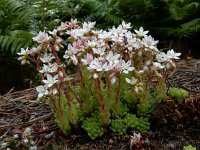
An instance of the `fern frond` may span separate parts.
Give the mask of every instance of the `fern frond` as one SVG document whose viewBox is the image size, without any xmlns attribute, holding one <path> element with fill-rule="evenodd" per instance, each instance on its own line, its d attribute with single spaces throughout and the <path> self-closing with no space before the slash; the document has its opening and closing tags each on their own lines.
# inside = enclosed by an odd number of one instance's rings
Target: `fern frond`
<svg viewBox="0 0 200 150">
<path fill-rule="evenodd" d="M 21 48 L 22 47 L 26 47 L 32 43 L 32 40 L 33 34 L 32 34 L 28 32 L 16 30 L 17 31 L 13 31 L 8 35 L 0 35 L 0 50 L 2 51 L 6 51 L 10 50 L 11 54 L 16 54 Z"/>
<path fill-rule="evenodd" d="M 194 19 L 181 25 L 181 32 L 184 34 L 182 35 L 189 36 L 200 31 L 200 18 L 195 18 L 197 19 Z"/>
</svg>

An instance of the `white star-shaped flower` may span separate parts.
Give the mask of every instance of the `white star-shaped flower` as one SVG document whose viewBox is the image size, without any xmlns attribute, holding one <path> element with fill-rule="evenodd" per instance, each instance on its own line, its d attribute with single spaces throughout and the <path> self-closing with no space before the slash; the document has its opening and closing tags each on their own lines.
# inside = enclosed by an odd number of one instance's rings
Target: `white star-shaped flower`
<svg viewBox="0 0 200 150">
<path fill-rule="evenodd" d="M 131 27 L 131 23 L 126 24 L 123 20 L 122 25 L 122 27 L 125 29 L 130 29 Z"/>
<path fill-rule="evenodd" d="M 38 91 L 38 98 L 40 98 L 44 96 L 44 95 L 48 95 L 48 93 L 47 86 L 39 85 L 41 86 L 37 86 L 36 89 L 37 93 Z"/>
<path fill-rule="evenodd" d="M 142 41 L 143 45 L 147 48 L 149 48 L 153 50 L 158 51 L 156 46 L 159 41 L 156 40 L 156 42 L 152 36 L 147 36 L 143 38 Z"/>
<path fill-rule="evenodd" d="M 139 38 L 146 37 L 149 31 L 144 31 L 143 27 L 140 27 L 139 30 L 134 30 Z"/>
<path fill-rule="evenodd" d="M 123 59 L 121 62 L 121 68 L 123 73 L 128 74 L 129 71 L 132 71 L 136 68 L 132 67 L 131 66 L 131 60 L 130 60 L 127 62 L 126 63 Z"/>
<path fill-rule="evenodd" d="M 47 80 L 42 80 L 47 86 L 48 87 L 52 87 L 55 83 L 59 82 L 58 77 L 58 75 L 56 75 L 53 77 L 49 74 L 47 74 Z"/>
<path fill-rule="evenodd" d="M 112 50 L 111 52 L 110 50 L 107 56 L 106 55 L 106 60 L 109 62 L 111 62 L 115 64 L 119 62 L 120 54 L 113 54 Z"/>
<path fill-rule="evenodd" d="M 49 63 L 51 60 L 55 58 L 51 53 L 45 53 L 43 57 L 40 57 L 40 60 L 44 63 Z"/>
<path fill-rule="evenodd" d="M 178 57 L 182 54 L 180 53 L 175 53 L 173 49 L 172 49 L 167 52 L 167 56 L 172 59 L 181 59 Z"/>
</svg>

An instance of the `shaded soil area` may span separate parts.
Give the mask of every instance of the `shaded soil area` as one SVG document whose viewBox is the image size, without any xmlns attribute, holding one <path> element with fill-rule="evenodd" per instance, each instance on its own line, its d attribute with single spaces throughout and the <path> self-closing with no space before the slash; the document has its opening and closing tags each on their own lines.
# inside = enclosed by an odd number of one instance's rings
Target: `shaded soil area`
<svg viewBox="0 0 200 150">
<path fill-rule="evenodd" d="M 54 116 L 48 104 L 42 104 L 36 101 L 36 93 L 34 89 L 28 89 L 23 91 L 15 92 L 11 91 L 4 95 L 0 96 L 0 145 L 13 139 L 14 134 L 21 136 L 26 127 L 31 127 L 33 138 L 38 149 L 45 150 L 53 149 L 56 150 L 61 150 L 65 149 L 70 150 L 125 150 L 134 149 L 157 150 L 182 150 L 184 146 L 189 145 L 196 146 L 197 150 L 200 149 L 200 75 L 200 60 L 191 60 L 187 62 L 184 60 L 177 62 L 177 71 L 169 80 L 168 84 L 171 86 L 180 87 L 188 90 L 190 94 L 189 97 L 182 101 L 169 100 L 154 107 L 157 110 L 153 113 L 147 115 L 150 116 L 151 128 L 149 132 L 140 134 L 142 137 L 139 145 L 131 145 L 132 135 L 137 131 L 129 130 L 126 135 L 116 135 L 107 131 L 103 137 L 91 140 L 82 129 L 76 130 L 69 135 L 66 135 L 60 131 L 54 122 Z M 25 145 L 16 145 L 14 139 L 12 144 L 14 145 L 9 147 L 14 150 L 22 150 L 28 149 Z"/>
</svg>

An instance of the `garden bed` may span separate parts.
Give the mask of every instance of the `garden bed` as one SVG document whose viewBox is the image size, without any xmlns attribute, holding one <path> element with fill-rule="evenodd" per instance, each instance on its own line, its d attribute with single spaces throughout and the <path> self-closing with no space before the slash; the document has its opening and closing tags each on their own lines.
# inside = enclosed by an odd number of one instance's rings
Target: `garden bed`
<svg viewBox="0 0 200 150">
<path fill-rule="evenodd" d="M 16 133 L 20 137 L 26 127 L 31 127 L 34 140 L 38 149 L 58 149 L 91 150 L 98 149 L 96 150 L 127 149 L 131 149 L 131 139 L 134 133 L 132 129 L 125 135 L 117 135 L 108 132 L 103 136 L 92 141 L 83 130 L 76 131 L 67 136 L 61 132 L 54 122 L 54 116 L 48 104 L 43 104 L 36 101 L 37 95 L 34 89 L 32 88 L 23 91 L 13 92 L 11 91 L 4 95 L 0 96 L 0 140 L 1 138 L 0 145 L 4 142 L 9 141 Z M 153 114 L 147 114 L 151 119 L 151 131 L 142 134 L 143 149 L 150 149 L 154 150 L 158 149 L 169 150 L 169 149 L 180 150 L 186 145 L 192 145 L 200 149 L 200 79 L 200 61 L 194 59 L 188 62 L 184 60 L 177 62 L 178 67 L 176 72 L 169 80 L 169 86 L 181 87 L 188 90 L 191 95 L 183 101 L 175 101 L 169 100 L 156 106 L 160 111 Z M 17 148 L 13 146 L 13 149 L 27 149 L 21 145 Z"/>
</svg>

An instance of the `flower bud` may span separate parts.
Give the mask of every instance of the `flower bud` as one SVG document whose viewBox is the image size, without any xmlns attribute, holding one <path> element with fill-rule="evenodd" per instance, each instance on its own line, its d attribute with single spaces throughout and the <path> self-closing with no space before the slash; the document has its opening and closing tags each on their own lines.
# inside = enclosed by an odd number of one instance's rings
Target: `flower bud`
<svg viewBox="0 0 200 150">
<path fill-rule="evenodd" d="M 55 45 L 55 50 L 58 51 L 60 50 L 60 47 L 57 45 Z"/>
<path fill-rule="evenodd" d="M 26 137 L 23 141 L 26 145 L 29 141 Z"/>
<path fill-rule="evenodd" d="M 52 91 L 54 96 L 55 95 L 59 92 L 58 91 L 55 87 Z"/>
<path fill-rule="evenodd" d="M 167 69 L 170 69 L 171 65 L 170 63 L 167 63 L 166 66 Z"/>
<path fill-rule="evenodd" d="M 14 134 L 14 136 L 12 136 L 16 139 L 20 137 L 19 136 L 18 134 Z"/>
<path fill-rule="evenodd" d="M 142 87 L 138 87 L 139 92 L 143 92 L 144 91 Z"/>
<path fill-rule="evenodd" d="M 143 70 L 145 71 L 143 72 L 147 72 L 149 70 L 147 66 L 144 66 Z"/>
<path fill-rule="evenodd" d="M 59 77 L 63 77 L 64 76 L 62 71 L 59 71 L 58 73 Z"/>
<path fill-rule="evenodd" d="M 138 54 L 139 57 L 143 56 L 142 55 L 142 51 L 139 51 Z"/>
<path fill-rule="evenodd" d="M 113 85 L 116 81 L 116 77 L 115 76 L 111 78 L 111 82 Z"/>
<path fill-rule="evenodd" d="M 139 90 L 137 86 L 135 86 L 134 91 L 137 93 L 139 93 Z"/>
<path fill-rule="evenodd" d="M 94 79 L 97 79 L 98 78 L 98 74 L 96 73 L 94 73 L 93 76 Z"/>
<path fill-rule="evenodd" d="M 151 64 L 151 60 L 148 60 L 146 63 L 147 66 Z"/>
</svg>

